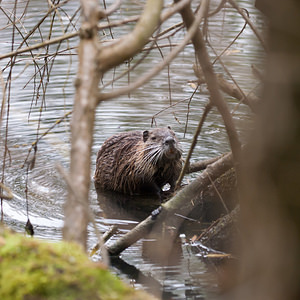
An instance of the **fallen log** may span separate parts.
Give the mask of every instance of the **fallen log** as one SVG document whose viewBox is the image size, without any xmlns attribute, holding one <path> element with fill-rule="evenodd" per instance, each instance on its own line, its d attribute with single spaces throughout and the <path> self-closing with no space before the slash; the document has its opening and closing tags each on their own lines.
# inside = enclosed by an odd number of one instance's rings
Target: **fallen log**
<svg viewBox="0 0 300 300">
<path fill-rule="evenodd" d="M 186 216 L 202 201 L 201 194 L 211 183 L 227 171 L 233 167 L 232 154 L 228 153 L 212 164 L 207 167 L 205 171 L 200 174 L 195 180 L 181 190 L 168 201 L 152 212 L 150 216 L 149 216 L 130 231 L 116 241 L 112 244 L 106 246 L 109 254 L 113 256 L 118 256 L 121 252 L 141 238 L 145 237 L 152 229 L 161 230 L 169 225 L 174 226 L 178 230 L 183 220 L 175 215 L 177 213 Z"/>
</svg>

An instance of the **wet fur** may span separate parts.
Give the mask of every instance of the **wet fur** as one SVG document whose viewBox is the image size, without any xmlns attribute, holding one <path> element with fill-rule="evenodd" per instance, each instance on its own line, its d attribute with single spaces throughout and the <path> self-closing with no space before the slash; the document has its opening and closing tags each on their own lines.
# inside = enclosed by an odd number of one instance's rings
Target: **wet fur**
<svg viewBox="0 0 300 300">
<path fill-rule="evenodd" d="M 113 136 L 106 140 L 98 152 L 94 179 L 97 188 L 119 192 L 126 194 L 138 194 L 147 192 L 156 193 L 160 193 L 163 186 L 168 182 L 173 189 L 182 167 L 181 153 L 182 152 L 174 132 L 168 128 L 158 128 L 150 131 L 133 131 L 121 133 Z M 170 140 L 170 146 L 166 144 Z"/>
</svg>

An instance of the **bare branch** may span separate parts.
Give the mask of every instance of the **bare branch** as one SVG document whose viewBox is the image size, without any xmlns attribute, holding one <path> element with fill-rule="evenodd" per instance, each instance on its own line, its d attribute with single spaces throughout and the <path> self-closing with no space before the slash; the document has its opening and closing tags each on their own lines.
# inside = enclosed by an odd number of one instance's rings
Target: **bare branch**
<svg viewBox="0 0 300 300">
<path fill-rule="evenodd" d="M 55 44 L 64 40 L 69 39 L 75 37 L 79 35 L 79 32 L 72 32 L 59 37 L 44 41 L 45 42 L 40 43 L 24 48 L 18 49 L 15 51 L 10 52 L 2 55 L 0 55 L 0 60 L 9 57 L 11 57 L 27 52 L 47 46 L 53 44 Z"/>
<path fill-rule="evenodd" d="M 136 89 L 144 84 L 156 75 L 178 55 L 190 41 L 194 35 L 198 27 L 202 20 L 205 13 L 205 7 L 208 1 L 206 0 L 201 3 L 201 6 L 196 15 L 193 23 L 188 30 L 186 35 L 182 42 L 167 55 L 164 59 L 162 63 L 154 67 L 147 73 L 137 81 L 126 87 L 115 90 L 109 93 L 100 93 L 98 98 L 98 102 L 99 102 L 120 96 L 121 95 L 126 94 Z"/>
<path fill-rule="evenodd" d="M 115 43 L 105 46 L 101 48 L 98 57 L 99 65 L 99 69 L 103 72 L 113 67 L 118 65 L 135 54 L 140 51 L 147 42 L 157 27 L 159 23 L 160 18 L 160 14 L 163 6 L 163 0 L 148 0 L 145 6 L 144 12 L 138 22 L 133 31 L 125 36 L 120 40 Z"/>
<path fill-rule="evenodd" d="M 226 80 L 222 74 L 217 74 L 217 78 L 218 82 L 219 85 L 222 90 L 223 91 L 229 95 L 239 100 L 244 102 L 246 104 L 251 108 L 253 112 L 257 112 L 257 107 L 261 101 L 261 100 L 254 95 L 251 94 L 245 95 L 236 85 L 232 84 Z"/>
<path fill-rule="evenodd" d="M 74 106 L 71 124 L 71 145 L 70 178 L 74 192 L 69 189 L 67 200 L 65 204 L 65 219 L 63 231 L 63 238 L 66 240 L 71 240 L 81 244 L 85 249 L 87 238 L 87 226 L 89 222 L 88 200 L 90 181 L 91 149 L 93 138 L 94 115 L 96 106 L 96 96 L 101 75 L 98 68 L 97 60 L 98 50 L 97 45 L 98 41 L 97 26 L 99 18 L 99 5 L 97 0 L 81 0 L 82 10 L 82 22 L 79 48 L 78 52 L 79 56 L 79 62 L 76 83 L 75 82 L 76 89 Z"/>
<path fill-rule="evenodd" d="M 235 84 L 233 84 L 226 80 L 222 74 L 216 74 L 218 84 L 222 91 L 234 98 L 235 98 L 248 105 L 253 112 L 257 112 L 258 107 L 261 102 L 261 100 L 252 93 L 247 94 L 246 96 L 245 94 L 234 79 L 232 77 L 230 73 L 230 76 L 234 83 Z M 194 66 L 194 70 L 195 74 L 198 78 L 198 84 L 206 83 L 205 82 L 205 81 L 202 70 L 196 66 Z M 226 72 L 229 73 L 226 68 L 224 64 L 220 61 Z"/>
<path fill-rule="evenodd" d="M 235 162 L 236 163 L 240 162 L 241 152 L 241 146 L 237 132 L 228 107 L 226 103 L 223 98 L 218 86 L 218 82 L 211 63 L 209 57 L 202 34 L 198 27 L 197 30 L 192 40 L 195 50 L 197 58 L 201 66 L 207 85 L 207 87 L 211 96 L 211 103 L 216 106 L 220 113 L 223 119 L 229 140 Z M 184 22 L 187 28 L 190 28 L 193 24 L 195 18 L 194 14 L 192 10 L 189 6 L 187 6 L 181 10 L 181 14 Z"/>
<path fill-rule="evenodd" d="M 222 0 L 218 6 L 214 11 L 208 13 L 208 17 L 210 17 L 218 13 L 225 5 L 227 1 L 228 0 Z"/>
<path fill-rule="evenodd" d="M 254 33 L 257 37 L 263 47 L 265 51 L 268 51 L 268 48 L 264 40 L 261 36 L 260 34 L 250 19 L 244 12 L 236 3 L 234 0 L 228 0 L 228 1 L 232 6 L 232 7 L 236 9 L 239 13 L 249 25 L 253 31 Z"/>
<path fill-rule="evenodd" d="M 50 39 L 33 45 L 25 48 L 20 48 L 14 51 L 10 52 L 0 55 L 0 60 L 6 58 L 11 57 L 47 46 L 61 42 L 79 36 L 80 32 L 75 30 L 74 32 L 68 33 L 56 38 Z M 103 23 L 98 25 L 98 30 L 102 30 L 109 27 L 116 27 L 125 24 L 129 23 L 136 22 L 140 19 L 140 16 L 134 16 L 121 20 L 108 23 Z M 161 15 L 160 22 L 162 23 L 173 15 L 181 9 L 181 8 L 191 1 L 189 0 L 184 0 L 177 4 L 174 5 Z M 104 11 L 106 15 L 110 14 L 118 7 L 111 7 L 106 11 Z M 118 0 L 115 4 L 116 6 L 119 5 Z M 175 25 L 177 26 L 183 23 L 181 23 Z"/>
<path fill-rule="evenodd" d="M 173 3 L 173 4 L 167 11 L 162 14 L 161 19 L 161 23 L 162 23 L 173 15 L 178 12 L 184 7 L 189 4 L 190 4 L 191 0 L 181 0 L 181 1 L 177 3 Z"/>
<path fill-rule="evenodd" d="M 105 10 L 103 12 L 105 16 L 109 16 L 110 15 L 114 12 L 120 7 L 122 0 L 116 0 L 116 2 L 114 3 L 109 7 Z"/>
<path fill-rule="evenodd" d="M 186 173 L 189 166 L 189 162 L 192 155 L 194 149 L 196 145 L 198 137 L 201 131 L 203 125 L 208 114 L 212 107 L 211 103 L 208 103 L 205 107 L 203 114 L 195 131 L 191 146 L 190 147 L 188 154 L 185 160 L 185 162 L 178 179 L 177 180 L 175 189 L 178 189 L 185 174 Z"/>
</svg>

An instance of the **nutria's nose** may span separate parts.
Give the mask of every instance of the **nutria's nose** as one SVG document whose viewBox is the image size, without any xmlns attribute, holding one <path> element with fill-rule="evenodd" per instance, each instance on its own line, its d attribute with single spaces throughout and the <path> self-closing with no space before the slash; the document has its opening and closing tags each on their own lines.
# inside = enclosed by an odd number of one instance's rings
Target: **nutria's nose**
<svg viewBox="0 0 300 300">
<path fill-rule="evenodd" d="M 165 144 L 170 146 L 174 146 L 175 142 L 174 138 L 172 137 L 167 137 L 165 140 Z"/>
</svg>

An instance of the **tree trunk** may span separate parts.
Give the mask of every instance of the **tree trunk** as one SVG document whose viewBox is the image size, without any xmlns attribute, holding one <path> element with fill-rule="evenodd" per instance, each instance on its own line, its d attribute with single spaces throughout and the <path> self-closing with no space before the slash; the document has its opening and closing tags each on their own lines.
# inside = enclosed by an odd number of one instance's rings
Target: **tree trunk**
<svg viewBox="0 0 300 300">
<path fill-rule="evenodd" d="M 163 0 L 148 0 L 141 18 L 132 32 L 125 36 L 118 42 L 106 47 L 100 47 L 100 41 L 98 40 L 97 25 L 100 17 L 107 13 L 101 10 L 97 0 L 81 0 L 82 16 L 82 23 L 80 35 L 79 56 L 79 63 L 77 77 L 75 85 L 76 91 L 74 107 L 71 125 L 71 151 L 70 174 L 68 180 L 68 197 L 65 206 L 65 221 L 63 231 L 63 235 L 64 239 L 74 241 L 86 247 L 87 235 L 87 226 L 89 222 L 89 194 L 91 165 L 90 161 L 93 138 L 93 131 L 95 114 L 95 110 L 99 101 L 99 95 L 98 86 L 103 72 L 131 57 L 142 49 L 156 29 L 160 19 L 160 14 L 163 4 Z"/>
<path fill-rule="evenodd" d="M 98 50 L 97 46 L 98 42 L 97 33 L 98 13 L 99 9 L 97 0 L 86 0 L 81 1 L 82 11 L 82 19 L 83 19 L 80 38 L 79 53 L 79 63 L 76 84 L 76 93 L 71 125 L 71 151 L 70 174 L 68 197 L 65 206 L 65 221 L 63 231 L 63 239 L 75 241 L 86 247 L 87 233 L 87 227 L 89 220 L 89 206 L 88 199 L 90 183 L 90 175 L 91 165 L 90 161 L 93 136 L 94 117 L 97 102 L 98 86 L 101 75 L 98 70 L 97 60 Z"/>
<path fill-rule="evenodd" d="M 250 151 L 245 155 L 242 171 L 244 184 L 241 200 L 241 232 L 243 237 L 242 262 L 238 276 L 240 280 L 234 296 L 232 295 L 227 299 L 268 299 L 272 300 L 289 299 L 300 299 L 300 207 L 299 203 L 300 187 L 300 47 L 300 2 L 292 0 L 281 1 L 261 0 L 256 2 L 268 17 L 269 29 L 268 39 L 270 48 L 267 59 L 266 77 L 263 96 L 264 107 L 259 116 L 257 128 L 252 140 Z"/>
</svg>

